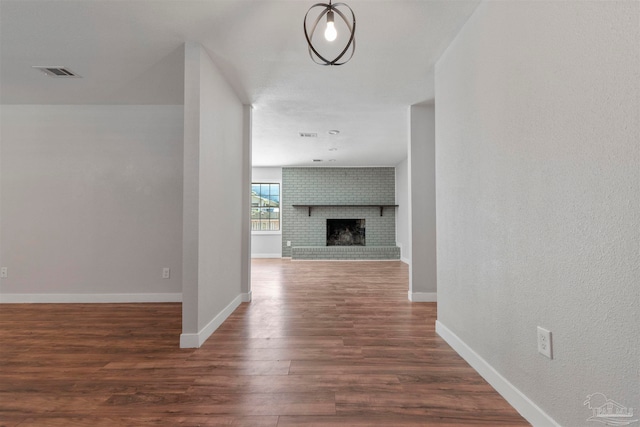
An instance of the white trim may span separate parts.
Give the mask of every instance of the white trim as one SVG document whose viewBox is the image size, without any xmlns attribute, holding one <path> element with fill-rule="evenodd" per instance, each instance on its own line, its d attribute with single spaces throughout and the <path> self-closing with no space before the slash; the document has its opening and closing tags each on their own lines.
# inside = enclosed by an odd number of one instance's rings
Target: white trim
<svg viewBox="0 0 640 427">
<path fill-rule="evenodd" d="M 266 253 L 262 254 L 256 253 L 258 254 L 251 254 L 251 258 L 282 258 L 281 254 L 277 253 Z"/>
<path fill-rule="evenodd" d="M 435 292 L 413 292 L 409 291 L 408 294 L 408 299 L 413 302 L 437 302 L 437 293 Z"/>
<path fill-rule="evenodd" d="M 396 247 L 397 245 L 400 249 L 400 255 L 401 253 L 400 261 L 401 261 L 411 266 L 411 259 L 408 258 L 404 256 L 405 252 L 402 244 L 396 242 Z M 397 231 L 397 223 L 396 225 L 396 233 Z"/>
<path fill-rule="evenodd" d="M 182 293 L 126 293 L 120 294 L 116 293 L 110 294 L 67 294 L 63 293 L 43 294 L 0 294 L 0 303 L 138 303 L 151 302 L 155 303 L 166 302 L 182 302 Z"/>
<path fill-rule="evenodd" d="M 302 259 L 298 258 L 296 259 L 288 258 L 293 262 L 400 262 L 400 259 Z M 283 259 L 287 259 L 284 256 Z"/>
<path fill-rule="evenodd" d="M 182 333 L 180 336 L 180 348 L 199 348 L 201 345 L 199 338 L 199 334 L 188 334 Z"/>
<path fill-rule="evenodd" d="M 243 301 L 247 294 L 240 294 L 235 298 L 203 328 L 197 333 L 182 333 L 180 337 L 180 348 L 199 348 L 223 323 L 235 310 Z"/>
<path fill-rule="evenodd" d="M 241 294 L 242 300 L 242 302 L 251 302 L 252 300 L 252 291 L 247 292 L 249 293 L 245 293 Z"/>
<path fill-rule="evenodd" d="M 530 423 L 535 426 L 547 426 L 560 427 L 560 425 L 497 371 L 486 361 L 455 334 L 439 321 L 436 321 L 436 333 L 441 337 L 466 361 L 512 406 Z"/>
<path fill-rule="evenodd" d="M 251 187 L 255 184 L 279 184 L 279 191 L 280 199 L 278 208 L 280 209 L 279 226 L 279 230 L 250 230 L 251 236 L 263 236 L 282 235 L 282 226 L 283 222 L 282 217 L 282 210 L 283 206 L 282 195 L 282 169 L 280 166 L 280 178 L 274 179 L 266 179 L 262 180 L 258 179 L 254 180 L 253 171 L 256 167 L 252 166 L 251 167 L 252 174 L 251 179 Z M 258 258 L 272 258 L 267 256 L 261 256 Z M 253 253 L 251 258 L 254 258 Z"/>
</svg>

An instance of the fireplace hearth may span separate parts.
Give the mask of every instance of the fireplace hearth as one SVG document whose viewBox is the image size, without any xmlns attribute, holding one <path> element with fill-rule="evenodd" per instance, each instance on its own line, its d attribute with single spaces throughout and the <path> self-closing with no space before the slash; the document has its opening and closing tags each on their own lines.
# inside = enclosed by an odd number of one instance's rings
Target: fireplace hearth
<svg viewBox="0 0 640 427">
<path fill-rule="evenodd" d="M 327 219 L 326 236 L 326 246 L 365 246 L 365 219 Z"/>
</svg>

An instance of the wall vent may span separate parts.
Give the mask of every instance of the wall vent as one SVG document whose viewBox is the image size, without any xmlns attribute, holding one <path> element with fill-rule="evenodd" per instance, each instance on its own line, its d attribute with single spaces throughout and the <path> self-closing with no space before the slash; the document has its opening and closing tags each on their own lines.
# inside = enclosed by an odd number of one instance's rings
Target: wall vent
<svg viewBox="0 0 640 427">
<path fill-rule="evenodd" d="M 32 66 L 32 68 L 37 69 L 51 77 L 62 78 L 80 78 L 81 76 L 72 72 L 69 68 L 61 66 Z"/>
<path fill-rule="evenodd" d="M 318 134 L 317 133 L 313 133 L 301 132 L 299 133 L 300 137 L 307 138 L 317 138 Z"/>
</svg>

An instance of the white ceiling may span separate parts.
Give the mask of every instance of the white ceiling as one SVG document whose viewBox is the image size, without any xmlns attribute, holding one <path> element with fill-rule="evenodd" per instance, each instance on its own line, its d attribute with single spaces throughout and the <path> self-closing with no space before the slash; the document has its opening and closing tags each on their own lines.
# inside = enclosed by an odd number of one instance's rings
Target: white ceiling
<svg viewBox="0 0 640 427">
<path fill-rule="evenodd" d="M 0 0 L 0 103 L 5 104 L 183 104 L 183 42 L 189 41 L 201 42 L 244 102 L 254 106 L 253 149 L 253 166 L 394 166 L 406 157 L 409 106 L 434 100 L 433 65 L 481 0 L 346 0 L 356 14 L 356 51 L 352 60 L 343 66 L 327 67 L 314 64 L 308 56 L 302 25 L 306 10 L 318 0 L 136 0 L 44 0 L 40 1 Z M 79 79 L 53 79 L 33 69 L 34 65 L 64 65 L 83 77 Z M 301 139 L 298 132 L 316 132 L 318 138 Z M 340 135 L 330 136 L 328 130 L 339 129 Z M 322 159 L 323 163 L 313 163 L 311 159 Z"/>
</svg>

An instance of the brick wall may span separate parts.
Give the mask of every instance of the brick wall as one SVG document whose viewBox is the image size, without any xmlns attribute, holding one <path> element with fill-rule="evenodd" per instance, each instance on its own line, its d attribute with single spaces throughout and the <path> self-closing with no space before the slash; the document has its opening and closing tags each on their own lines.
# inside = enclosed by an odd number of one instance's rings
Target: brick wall
<svg viewBox="0 0 640 427">
<path fill-rule="evenodd" d="M 353 218 L 366 220 L 366 246 L 395 246 L 395 224 L 396 208 L 384 208 L 384 213 L 382 218 L 378 207 L 314 207 L 309 217 L 307 208 L 291 206 L 298 204 L 395 204 L 395 168 L 283 168 L 281 196 L 282 200 L 282 257 L 291 257 L 291 248 L 286 245 L 287 241 L 291 241 L 292 246 L 326 246 L 326 218 Z"/>
</svg>

